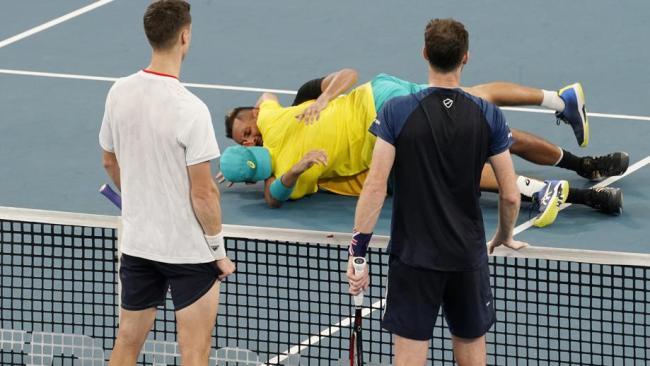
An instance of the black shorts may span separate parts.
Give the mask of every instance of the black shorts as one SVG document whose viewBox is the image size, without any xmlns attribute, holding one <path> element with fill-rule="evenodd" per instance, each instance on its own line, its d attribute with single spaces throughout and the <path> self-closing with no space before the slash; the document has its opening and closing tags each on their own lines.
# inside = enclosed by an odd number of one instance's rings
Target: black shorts
<svg viewBox="0 0 650 366">
<path fill-rule="evenodd" d="M 121 308 L 135 311 L 164 305 L 168 289 L 170 289 L 172 300 L 176 311 L 192 304 L 210 290 L 220 274 L 213 262 L 190 264 L 170 264 L 122 254 L 119 273 L 121 284 Z"/>
<path fill-rule="evenodd" d="M 395 334 L 409 339 L 420 340 L 432 339 L 434 326 L 441 306 L 450 331 L 453 335 L 463 338 L 476 338 L 485 334 L 495 321 L 495 313 L 489 279 L 489 268 L 487 263 L 473 271 L 463 272 L 445 272 L 412 267 L 403 263 L 395 256 L 390 256 L 386 302 L 382 323 L 382 327 Z"/>
</svg>

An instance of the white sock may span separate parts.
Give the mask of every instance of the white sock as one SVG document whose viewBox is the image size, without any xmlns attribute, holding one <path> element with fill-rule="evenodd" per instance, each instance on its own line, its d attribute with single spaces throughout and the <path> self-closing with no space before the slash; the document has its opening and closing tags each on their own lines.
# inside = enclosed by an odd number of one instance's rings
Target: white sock
<svg viewBox="0 0 650 366">
<path fill-rule="evenodd" d="M 541 106 L 558 112 L 562 112 L 565 107 L 564 101 L 560 98 L 559 94 L 555 91 L 542 90 L 543 94 L 543 100 Z"/>
<path fill-rule="evenodd" d="M 564 150 L 563 149 L 558 147 L 558 148 L 560 151 L 560 156 L 558 160 L 553 164 L 553 166 L 557 166 L 558 165 L 561 160 L 562 162 Z"/>
<path fill-rule="evenodd" d="M 544 181 L 540 181 L 535 179 L 522 176 L 518 176 L 516 183 L 519 189 L 521 194 L 528 197 L 532 197 L 533 193 L 535 193 L 543 189 L 545 185 Z"/>
</svg>

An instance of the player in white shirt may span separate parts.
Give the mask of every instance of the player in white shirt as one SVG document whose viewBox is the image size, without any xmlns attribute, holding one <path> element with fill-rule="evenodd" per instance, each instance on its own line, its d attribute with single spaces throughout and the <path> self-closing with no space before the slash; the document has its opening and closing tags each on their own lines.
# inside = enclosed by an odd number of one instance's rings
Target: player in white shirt
<svg viewBox="0 0 650 366">
<path fill-rule="evenodd" d="M 123 200 L 120 278 L 122 287 L 119 330 L 109 365 L 135 365 L 140 350 L 155 319 L 156 307 L 164 304 L 169 288 L 176 312 L 178 340 L 183 365 L 207 365 L 211 345 L 211 333 L 216 322 L 220 280 L 234 272 L 235 266 L 226 256 L 223 239 L 218 189 L 212 178 L 210 160 L 218 158 L 220 154 L 208 109 L 204 103 L 185 88 L 178 79 L 182 62 L 189 49 L 191 38 L 190 4 L 181 0 L 166 0 L 152 3 L 144 14 L 144 29 L 153 51 L 150 65 L 145 69 L 117 81 L 109 91 L 99 137 L 105 170 L 121 190 Z"/>
</svg>

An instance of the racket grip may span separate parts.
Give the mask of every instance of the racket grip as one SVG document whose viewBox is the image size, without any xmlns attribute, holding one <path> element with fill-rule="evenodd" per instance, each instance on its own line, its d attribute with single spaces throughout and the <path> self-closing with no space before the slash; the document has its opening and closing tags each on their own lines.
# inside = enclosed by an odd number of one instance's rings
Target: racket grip
<svg viewBox="0 0 650 366">
<path fill-rule="evenodd" d="M 366 270 L 366 259 L 363 257 L 354 257 L 353 262 L 353 266 L 355 273 L 356 274 L 362 272 Z M 363 291 L 358 294 L 353 296 L 354 303 L 356 307 L 360 307 L 363 303 L 364 295 Z"/>
<path fill-rule="evenodd" d="M 108 184 L 105 184 L 100 187 L 99 192 L 112 202 L 112 203 L 121 210 L 122 204 L 120 195 L 113 190 Z"/>
</svg>

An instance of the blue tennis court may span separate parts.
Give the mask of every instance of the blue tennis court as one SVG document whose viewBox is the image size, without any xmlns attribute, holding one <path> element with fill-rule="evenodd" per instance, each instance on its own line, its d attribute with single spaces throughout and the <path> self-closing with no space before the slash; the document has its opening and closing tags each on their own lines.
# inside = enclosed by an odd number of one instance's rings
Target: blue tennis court
<svg viewBox="0 0 650 366">
<path fill-rule="evenodd" d="M 624 190 L 624 208 L 622 216 L 608 216 L 587 207 L 566 206 L 552 226 L 541 229 L 530 226 L 527 203 L 522 203 L 516 238 L 529 242 L 539 255 L 547 248 L 565 248 L 573 253 L 558 260 L 559 265 L 580 256 L 578 250 L 603 251 L 598 258 L 617 257 L 610 252 L 634 253 L 615 260 L 617 266 L 630 259 L 632 286 L 633 298 L 648 289 L 650 197 L 646 190 L 650 182 L 650 110 L 647 104 L 650 77 L 645 66 L 650 50 L 643 46 L 650 31 L 647 20 L 650 4 L 641 0 L 617 4 L 605 1 L 534 3 L 511 0 L 478 5 L 468 1 L 445 2 L 411 1 L 407 4 L 392 1 L 307 3 L 295 0 L 268 2 L 223 2 L 204 0 L 192 1 L 193 27 L 192 47 L 180 79 L 209 106 L 221 150 L 235 143 L 224 136 L 223 116 L 231 107 L 254 104 L 261 92 L 272 90 L 288 105 L 301 83 L 344 67 L 358 69 L 361 83 L 384 71 L 415 82 L 426 82 L 426 65 L 421 56 L 423 27 L 430 18 L 453 17 L 465 23 L 470 33 L 471 59 L 464 73 L 464 85 L 504 80 L 552 90 L 580 80 L 585 89 L 592 136 L 588 149 L 579 148 L 569 126 L 555 124 L 555 117 L 536 108 L 505 109 L 509 125 L 541 136 L 578 155 L 600 155 L 619 150 L 630 153 L 628 173 L 598 183 Z M 0 206 L 101 215 L 91 226 L 117 230 L 110 217 L 119 213 L 96 192 L 108 179 L 101 165 L 101 151 L 97 140 L 106 94 L 114 80 L 147 66 L 150 51 L 142 30 L 142 14 L 149 1 L 48 1 L 30 0 L 5 4 L 0 16 L 0 73 L 2 121 L 0 125 Z M 275 234 L 280 242 L 316 242 L 327 247 L 303 255 L 315 258 L 318 275 L 306 285 L 318 289 L 321 277 L 337 284 L 329 290 L 345 292 L 343 281 L 328 278 L 328 271 L 339 271 L 340 258 L 330 246 L 348 240 L 337 234 L 351 232 L 356 199 L 321 192 L 278 209 L 267 208 L 259 185 L 221 186 L 224 222 L 238 228 L 230 243 L 247 248 L 261 240 L 266 247 L 257 254 L 272 257 Z M 285 343 L 299 345 L 310 335 L 322 331 L 320 322 L 334 325 L 342 319 L 331 314 L 348 312 L 346 299 L 337 299 L 333 308 L 314 309 L 319 321 L 306 319 Z M 561 168 L 537 166 L 515 157 L 515 165 L 519 174 L 547 179 L 567 179 L 573 187 L 589 187 L 595 184 Z M 247 334 L 242 346 L 236 338 L 216 344 L 218 348 L 249 348 L 268 364 L 274 356 L 263 338 L 277 335 L 261 332 L 255 336 Z M 481 200 L 488 237 L 497 223 L 497 195 L 485 192 Z M 622 320 L 622 326 L 632 325 L 632 333 L 647 337 L 650 317 L 647 294 L 637 323 Z M 256 250 L 249 249 L 238 282 L 256 278 Z M 381 236 L 389 233 L 391 201 L 387 199 L 376 230 Z M 644 349 L 621 356 L 627 364 L 643 364 L 650 352 L 646 339 Z M 530 364 L 582 363 L 608 364 L 607 358 L 557 360 Z M 279 361 L 285 364 L 317 364 L 294 358 L 309 353 L 308 346 Z M 375 349 L 373 363 L 390 363 L 388 351 Z M 559 272 L 579 276 L 587 270 L 580 265 Z M 300 230 L 306 237 L 290 237 L 274 229 Z M 246 292 L 237 292 L 234 285 L 226 291 L 243 303 Z M 517 363 L 494 352 L 495 364 Z M 229 319 L 244 329 L 249 319 L 237 316 Z M 2 233 L 13 237 L 17 230 L 11 222 Z M 380 286 L 370 297 L 379 305 L 382 295 Z M 3 317 L 2 329 L 18 330 Z M 3 247 L 3 269 L 11 256 Z M 531 266 L 517 262 L 528 277 Z M 377 344 L 388 342 L 377 329 Z M 308 250 L 292 244 L 281 250 Z M 3 357 L 10 351 L 3 335 Z M 583 353 L 606 355 L 607 351 L 590 350 Z M 582 322 L 586 314 L 568 314 Z M 336 257 L 331 268 L 327 264 L 326 256 Z M 533 295 L 532 291 L 519 288 L 519 294 Z M 321 304 L 334 295 L 320 295 Z M 95 232 L 81 241 L 98 239 Z M 332 233 L 321 238 L 314 231 Z M 320 343 L 319 356 L 328 349 Z M 346 343 L 343 336 L 331 343 Z M 108 276 L 99 283 L 117 280 Z M 76 355 L 61 358 L 69 363 Z M 160 341 L 173 342 L 166 334 Z M 250 320 L 264 316 L 251 313 Z M 282 293 L 287 296 L 302 296 L 298 293 Z M 10 209 L 1 218 L 9 220 Z M 378 282 L 384 270 L 377 269 Z M 599 275 L 610 270 L 597 268 Z"/>
</svg>

